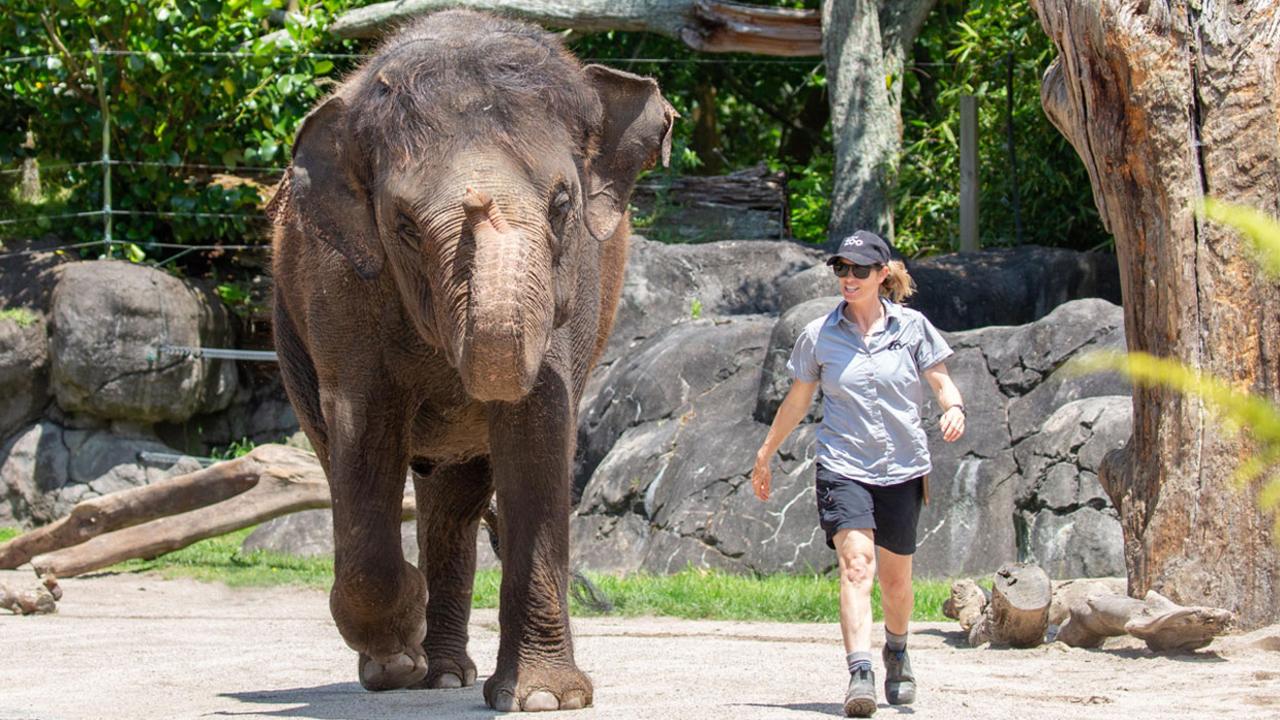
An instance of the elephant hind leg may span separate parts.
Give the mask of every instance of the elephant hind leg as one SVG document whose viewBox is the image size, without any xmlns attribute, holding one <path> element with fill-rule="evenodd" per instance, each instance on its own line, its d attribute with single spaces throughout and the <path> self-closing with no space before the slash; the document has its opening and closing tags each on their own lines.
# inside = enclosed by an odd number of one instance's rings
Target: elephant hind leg
<svg viewBox="0 0 1280 720">
<path fill-rule="evenodd" d="M 468 686 L 475 683 L 477 667 L 467 653 L 468 629 L 475 569 L 477 532 L 481 516 L 488 509 L 493 488 L 488 458 L 480 457 L 463 463 L 434 467 L 428 476 L 414 475 L 418 515 L 419 566 L 426 578 L 428 588 L 427 633 L 423 646 L 428 659 L 428 674 L 416 687 L 441 688 Z"/>
</svg>

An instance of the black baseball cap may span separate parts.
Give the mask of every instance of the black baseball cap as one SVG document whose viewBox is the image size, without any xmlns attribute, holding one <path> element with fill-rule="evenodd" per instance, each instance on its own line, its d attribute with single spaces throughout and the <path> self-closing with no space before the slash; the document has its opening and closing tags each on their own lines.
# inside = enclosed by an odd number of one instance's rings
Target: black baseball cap
<svg viewBox="0 0 1280 720">
<path fill-rule="evenodd" d="M 838 249 L 825 263 L 833 266 L 840 258 L 857 265 L 887 265 L 891 258 L 889 248 L 883 239 L 874 233 L 864 230 L 858 230 L 842 240 Z"/>
</svg>

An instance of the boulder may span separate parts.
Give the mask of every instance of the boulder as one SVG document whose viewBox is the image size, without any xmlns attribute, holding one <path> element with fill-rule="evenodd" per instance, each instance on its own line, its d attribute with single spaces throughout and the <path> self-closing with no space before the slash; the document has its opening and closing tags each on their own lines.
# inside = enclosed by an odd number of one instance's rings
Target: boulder
<svg viewBox="0 0 1280 720">
<path fill-rule="evenodd" d="M 791 307 L 783 312 L 773 327 L 763 365 L 754 416 L 757 421 L 770 425 L 777 410 L 791 385 L 792 377 L 786 368 L 796 341 L 804 327 L 814 320 L 830 313 L 841 301 L 839 295 L 813 299 Z M 811 422 L 821 418 L 820 402 L 815 401 L 813 409 L 806 419 Z"/>
<path fill-rule="evenodd" d="M 46 420 L 30 426 L 14 434 L 0 449 L 0 526 L 16 525 L 27 528 L 45 524 L 66 515 L 77 502 L 121 490 L 148 484 L 199 469 L 199 465 L 193 458 L 183 458 L 175 462 L 144 463 L 138 458 L 141 452 L 175 454 L 174 450 L 135 428 L 98 426 L 68 427 Z"/>
<path fill-rule="evenodd" d="M 938 329 L 956 331 L 999 325 L 1022 325 L 1042 318 L 1059 305 L 1075 299 L 1097 297 L 1117 305 L 1121 302 L 1118 266 L 1114 255 L 1028 245 L 1011 248 L 992 248 L 973 253 L 951 253 L 907 262 L 908 269 L 917 285 L 917 293 L 906 303 L 925 314 Z M 820 264 L 789 276 L 780 286 L 781 308 L 785 309 L 814 298 L 837 294 L 838 288 L 830 269 Z"/>
<path fill-rule="evenodd" d="M 16 430 L 29 424 L 39 417 L 49 401 L 49 367 L 45 320 L 43 316 L 27 311 L 31 315 L 18 318 L 0 316 L 0 441 Z"/>
<path fill-rule="evenodd" d="M 60 406 L 69 412 L 148 423 L 185 420 L 193 415 L 224 409 L 235 394 L 238 382 L 233 362 L 159 354 L 159 346 L 231 347 L 232 335 L 229 317 L 215 294 L 153 268 L 114 261 L 92 261 L 67 265 L 53 294 L 50 345 L 53 390 Z"/>
<path fill-rule="evenodd" d="M 823 256 L 819 250 L 796 242 L 780 241 L 724 241 L 693 245 L 667 245 L 633 235 L 626 275 L 612 333 L 601 362 L 605 367 L 660 330 L 674 323 L 710 316 L 779 312 L 778 286 L 783 278 L 819 262 Z"/>
<path fill-rule="evenodd" d="M 1124 575 L 1123 535 L 1117 513 L 1098 480 L 1098 469 L 1105 453 L 1125 446 L 1132 432 L 1132 402 L 1129 396 L 1103 396 L 1069 402 L 1053 413 L 1037 433 L 1015 447 L 1020 478 L 1015 496 L 1017 543 L 1021 560 L 1038 563 L 1052 578 Z"/>
<path fill-rule="evenodd" d="M 334 550 L 332 512 L 329 508 L 297 512 L 276 518 L 261 524 L 246 538 L 242 546 L 245 552 L 264 551 L 280 554 L 305 557 L 332 556 Z M 405 559 L 416 566 L 419 560 L 416 521 L 412 520 L 401 523 L 401 546 Z M 482 525 L 477 540 L 477 569 L 497 568 L 500 564 L 492 549 L 487 533 Z"/>
<path fill-rule="evenodd" d="M 776 321 L 756 316 L 689 321 L 661 330 L 607 370 L 599 393 L 586 399 L 579 420 L 579 454 L 575 477 L 575 497 L 581 497 L 571 521 L 571 548 L 577 561 L 603 570 L 669 572 L 691 565 L 749 572 L 828 570 L 835 564 L 817 524 L 813 493 L 813 453 L 820 402 L 780 450 L 775 466 L 774 497 L 765 505 L 755 500 L 748 481 L 754 455 L 790 382 L 784 368 L 796 335 L 805 324 L 830 311 L 838 299 L 826 296 L 791 308 Z M 1094 478 L 1102 453 L 1114 446 L 1112 433 L 1128 429 L 1126 417 L 1107 415 L 1109 431 L 1077 446 L 1054 425 L 1041 429 L 1058 410 L 1087 398 L 1127 393 L 1128 386 L 1116 378 L 1073 377 L 1062 368 L 1071 357 L 1094 348 L 1123 348 L 1121 309 L 1098 299 L 1068 302 L 1033 324 L 943 334 L 956 352 L 946 363 L 964 396 L 969 421 L 966 434 L 956 443 L 942 442 L 937 428 L 940 411 L 929 392 L 921 413 L 932 451 L 931 498 L 921 515 L 915 569 L 922 578 L 988 574 L 1004 563 L 1032 557 L 1049 562 L 1076 556 L 1089 558 L 1066 566 L 1083 574 L 1116 574 L 1110 559 L 1123 551 L 1104 500 L 1083 503 L 1071 517 L 1049 511 L 1022 518 L 1021 493 L 1039 470 L 1016 454 L 1042 447 L 1044 457 L 1066 457 Z"/>
<path fill-rule="evenodd" d="M 604 569 L 673 572 L 690 565 L 745 571 L 802 570 L 831 562 L 814 521 L 811 477 L 811 429 L 802 430 L 789 440 L 775 482 L 775 493 L 782 507 L 758 503 L 748 482 L 754 455 L 768 428 L 752 418 L 764 350 L 773 324 L 772 319 L 749 316 L 712 321 L 703 320 L 672 327 L 648 340 L 639 351 L 612 367 L 606 388 L 581 417 L 579 445 L 583 453 L 576 478 L 582 488 L 581 499 L 571 519 L 571 546 L 574 562 Z"/>
</svg>

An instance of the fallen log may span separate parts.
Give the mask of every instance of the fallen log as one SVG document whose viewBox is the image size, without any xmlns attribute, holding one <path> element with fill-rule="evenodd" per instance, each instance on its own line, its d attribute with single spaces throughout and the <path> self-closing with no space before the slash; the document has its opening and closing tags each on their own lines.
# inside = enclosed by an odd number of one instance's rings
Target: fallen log
<svg viewBox="0 0 1280 720">
<path fill-rule="evenodd" d="M 961 579 L 952 584 L 950 597 L 944 602 L 943 609 L 944 616 L 957 620 L 964 631 L 968 632 L 983 616 L 989 601 L 987 594 L 974 581 L 967 579 Z"/>
<path fill-rule="evenodd" d="M 42 584 L 33 589 L 16 591 L 0 583 L 0 607 L 21 615 L 42 614 L 48 614 L 56 612 L 56 602 L 62 598 L 62 591 L 53 576 L 45 578 Z"/>
<path fill-rule="evenodd" d="M 717 0 L 650 0 L 640 1 L 598 0 L 520 0 L 392 0 L 353 8 L 338 16 L 327 29 L 334 39 L 365 39 L 376 38 L 418 16 L 448 8 L 465 8 L 503 15 L 551 27 L 587 32 L 599 32 L 615 30 L 652 32 L 681 41 L 694 50 L 706 52 L 739 52 L 788 57 L 822 56 L 821 16 L 818 11 L 768 7 Z M 278 31 L 263 37 L 263 41 L 274 42 L 288 38 L 288 32 Z"/>
<path fill-rule="evenodd" d="M 1091 648 L 1100 646 L 1105 638 L 1128 634 L 1141 639 L 1154 651 L 1192 651 L 1208 645 L 1214 637 L 1224 633 L 1235 617 L 1228 610 L 1206 607 L 1184 607 L 1153 591 L 1149 591 L 1143 601 L 1115 594 L 1093 594 L 1071 606 L 1069 617 L 1059 630 L 1057 639 L 1071 646 Z"/>
<path fill-rule="evenodd" d="M 215 537 L 297 511 L 331 507 L 326 478 L 315 454 L 285 445 L 260 445 L 247 455 L 145 487 L 115 493 L 78 504 L 66 519 L 15 538 L 0 548 L 0 567 L 15 567 L 29 560 L 39 576 L 71 577 L 135 558 L 150 559 L 211 537 Z M 417 515 L 413 498 L 405 498 L 401 518 L 410 519 Z"/>
</svg>

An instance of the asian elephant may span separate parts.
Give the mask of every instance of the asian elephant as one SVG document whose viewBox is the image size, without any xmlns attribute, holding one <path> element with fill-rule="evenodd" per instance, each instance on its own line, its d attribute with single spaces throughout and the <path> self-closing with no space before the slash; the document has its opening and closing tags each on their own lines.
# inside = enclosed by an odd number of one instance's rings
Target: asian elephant
<svg viewBox="0 0 1280 720">
<path fill-rule="evenodd" d="M 447 11 L 424 18 L 398 32 L 306 117 L 297 132 L 290 167 L 269 207 L 274 232 L 274 333 L 286 390 L 329 478 L 333 507 L 336 570 L 329 604 L 341 636 L 358 654 L 359 680 L 366 689 L 470 686 L 477 675 L 467 647 L 478 521 L 496 492 L 500 535 L 500 643 L 496 669 L 483 688 L 487 704 L 500 711 L 580 708 L 592 704 L 592 682 L 575 665 L 567 608 L 570 474 L 579 397 L 611 328 L 623 278 L 630 227 L 626 207 L 638 173 L 669 155 L 674 112 L 654 81 L 597 65 L 581 66 L 555 36 L 525 24 L 467 11 Z M 401 499 L 408 470 L 413 469 L 421 553 L 417 569 L 403 559 L 399 537 Z"/>
</svg>

